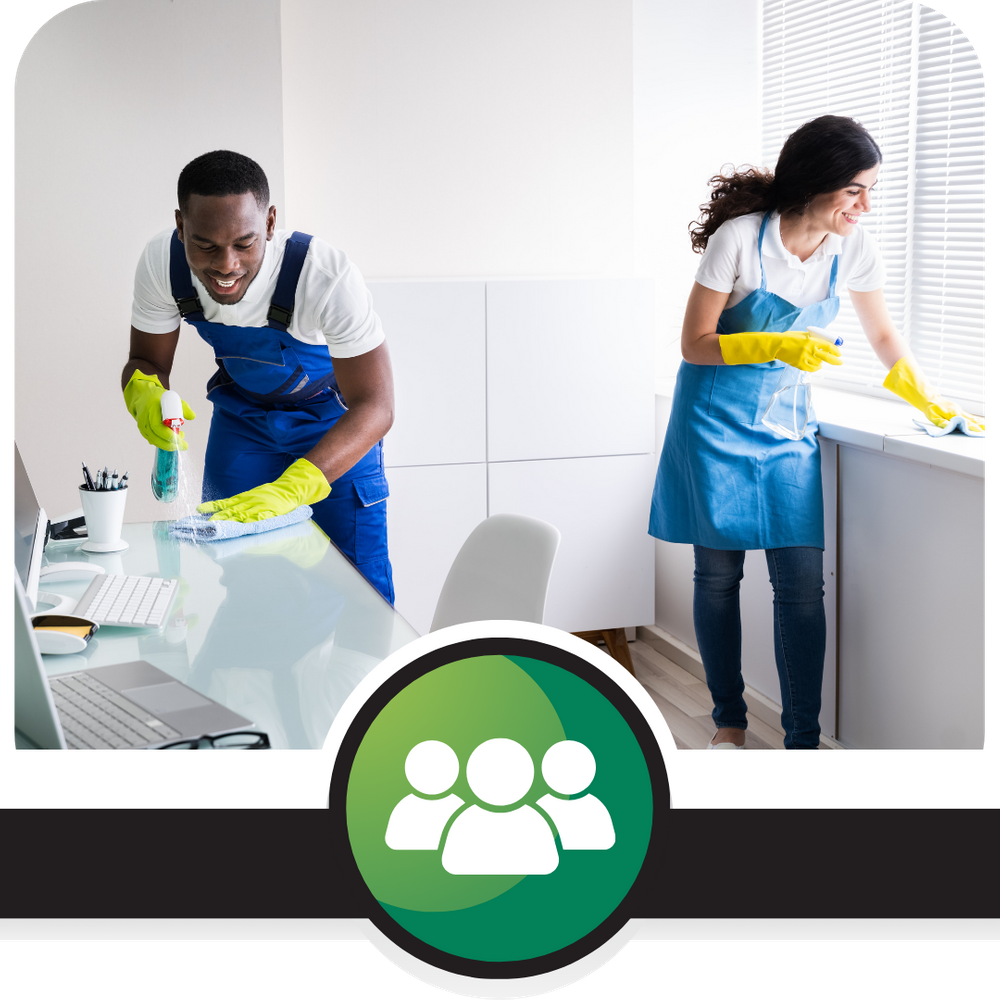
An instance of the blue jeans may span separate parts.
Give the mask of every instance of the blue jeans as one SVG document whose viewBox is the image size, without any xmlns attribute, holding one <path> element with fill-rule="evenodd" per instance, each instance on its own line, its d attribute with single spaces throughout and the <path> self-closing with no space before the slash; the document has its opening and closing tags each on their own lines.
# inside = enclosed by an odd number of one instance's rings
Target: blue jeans
<svg viewBox="0 0 1000 1000">
<path fill-rule="evenodd" d="M 781 722 L 785 732 L 785 749 L 817 748 L 819 740 L 819 716 L 826 641 L 826 621 L 823 597 L 822 549 L 809 547 L 789 547 L 765 550 L 769 574 L 774 593 L 774 645 L 782 702 Z M 744 686 L 741 670 L 741 627 L 739 593 L 745 554 L 743 550 L 718 550 L 695 545 L 694 625 L 707 681 L 715 706 L 712 717 L 717 728 L 747 729 L 746 705 L 743 696 Z"/>
</svg>

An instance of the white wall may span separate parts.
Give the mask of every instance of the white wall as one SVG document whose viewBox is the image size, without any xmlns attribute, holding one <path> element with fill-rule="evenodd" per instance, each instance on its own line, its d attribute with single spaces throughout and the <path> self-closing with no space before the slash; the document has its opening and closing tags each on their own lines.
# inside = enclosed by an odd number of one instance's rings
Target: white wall
<svg viewBox="0 0 1000 1000">
<path fill-rule="evenodd" d="M 687 228 L 708 196 L 708 180 L 728 163 L 760 165 L 761 152 L 759 0 L 714 0 L 711 4 L 634 0 L 634 56 L 635 256 L 636 274 L 656 279 L 656 377 L 673 379 L 680 361 L 679 338 L 684 309 L 699 259 L 692 251 Z"/>
<path fill-rule="evenodd" d="M 281 0 L 288 214 L 292 223 L 345 248 L 367 278 L 556 275 L 603 276 L 632 273 L 632 13 L 630 4 L 619 0 Z"/>
<path fill-rule="evenodd" d="M 49 21 L 32 39 L 19 65 L 16 89 L 16 440 L 40 501 L 52 516 L 79 506 L 80 463 L 115 465 L 141 488 L 130 493 L 126 520 L 139 521 L 180 516 L 179 505 L 155 502 L 147 486 L 154 450 L 140 438 L 122 400 L 119 379 L 128 351 L 133 275 L 143 246 L 154 233 L 173 225 L 177 173 L 195 155 L 216 148 L 233 148 L 258 160 L 266 171 L 280 218 L 284 206 L 279 0 L 104 0 L 75 6 Z M 197 458 L 188 463 L 197 492 L 211 409 L 204 399 L 204 385 L 215 368 L 212 352 L 189 327 L 183 330 L 172 381 L 199 414 L 186 430 Z"/>
</svg>

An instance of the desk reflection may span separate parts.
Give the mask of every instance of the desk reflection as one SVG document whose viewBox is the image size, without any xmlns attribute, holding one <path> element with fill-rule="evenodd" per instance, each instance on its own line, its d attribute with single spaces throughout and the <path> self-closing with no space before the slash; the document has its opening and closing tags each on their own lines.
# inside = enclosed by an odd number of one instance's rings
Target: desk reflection
<svg viewBox="0 0 1000 1000">
<path fill-rule="evenodd" d="M 50 542 L 45 553 L 46 563 L 94 561 L 108 572 L 178 579 L 178 596 L 166 626 L 158 632 L 128 627 L 104 627 L 81 655 L 43 656 L 49 675 L 143 659 L 248 718 L 267 731 L 275 748 L 320 748 L 335 715 L 357 683 L 389 654 L 418 636 L 411 626 L 393 609 L 312 521 L 237 539 L 196 543 L 171 538 L 169 521 L 124 524 L 123 535 L 130 547 L 120 553 L 92 554 L 79 549 L 80 542 Z M 89 578 L 58 583 L 58 592 L 79 599 L 90 582 Z"/>
</svg>

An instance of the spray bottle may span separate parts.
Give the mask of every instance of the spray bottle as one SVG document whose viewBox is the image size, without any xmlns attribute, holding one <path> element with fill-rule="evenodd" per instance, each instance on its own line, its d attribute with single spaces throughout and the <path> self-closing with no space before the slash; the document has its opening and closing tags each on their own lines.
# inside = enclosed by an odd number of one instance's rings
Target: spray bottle
<svg viewBox="0 0 1000 1000">
<path fill-rule="evenodd" d="M 151 476 L 151 486 L 155 499 L 165 503 L 170 503 L 176 499 L 178 491 L 178 473 L 179 451 L 175 446 L 174 450 L 157 449 Z M 160 399 L 162 422 L 176 434 L 184 424 L 182 402 L 178 393 L 169 389 L 164 391 Z"/>
<path fill-rule="evenodd" d="M 774 392 L 762 418 L 762 423 L 772 431 L 780 436 L 790 440 L 801 440 L 805 435 L 811 408 L 811 395 L 810 374 L 799 369 L 795 382 L 780 387 Z M 806 330 L 813 336 L 828 341 L 839 347 L 844 343 L 843 338 L 838 337 L 834 340 L 827 334 L 825 328 L 810 326 Z"/>
</svg>

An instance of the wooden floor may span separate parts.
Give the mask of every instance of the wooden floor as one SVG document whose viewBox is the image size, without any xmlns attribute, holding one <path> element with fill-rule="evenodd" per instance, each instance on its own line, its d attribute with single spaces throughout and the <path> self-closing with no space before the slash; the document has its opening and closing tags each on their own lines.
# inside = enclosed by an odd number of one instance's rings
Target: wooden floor
<svg viewBox="0 0 1000 1000">
<path fill-rule="evenodd" d="M 637 679 L 642 683 L 660 709 L 679 749 L 704 749 L 714 736 L 715 728 L 711 718 L 713 703 L 707 687 L 702 681 L 640 640 L 628 643 Z M 745 749 L 782 749 L 784 734 L 749 714 Z"/>
</svg>

